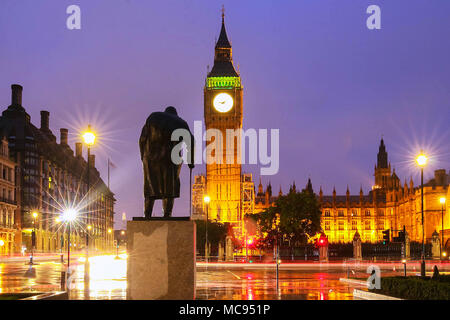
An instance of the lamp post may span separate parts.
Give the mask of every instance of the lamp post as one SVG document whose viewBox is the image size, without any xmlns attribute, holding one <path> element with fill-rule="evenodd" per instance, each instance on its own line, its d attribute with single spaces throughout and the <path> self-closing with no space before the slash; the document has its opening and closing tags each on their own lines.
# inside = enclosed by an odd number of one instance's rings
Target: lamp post
<svg viewBox="0 0 450 320">
<path fill-rule="evenodd" d="M 421 169 L 421 208 L 422 230 L 422 251 L 421 272 L 421 277 L 425 277 L 426 273 L 425 262 L 425 244 L 424 240 L 425 238 L 424 217 L 424 204 L 423 197 L 424 199 L 423 184 L 423 175 L 424 167 L 427 163 L 428 159 L 426 155 L 424 155 L 423 152 L 417 156 L 416 161 L 417 163 Z"/>
<path fill-rule="evenodd" d="M 71 233 L 71 223 L 76 219 L 78 214 L 75 209 L 69 208 L 64 211 L 62 215 L 62 219 L 60 219 L 66 223 L 67 223 L 68 229 L 68 272 L 70 269 L 70 255 L 71 237 L 70 239 Z"/>
<path fill-rule="evenodd" d="M 64 263 L 63 252 L 64 241 L 63 240 L 63 235 L 61 235 L 60 240 L 60 262 L 63 263 Z M 59 224 L 61 222 L 61 218 L 60 217 L 56 217 L 55 219 L 55 223 Z"/>
<path fill-rule="evenodd" d="M 441 197 L 439 200 L 441 204 L 441 240 L 442 238 L 440 245 L 440 251 L 441 261 L 443 257 L 442 254 L 442 247 L 444 244 L 444 206 L 446 202 L 446 198 L 445 197 Z"/>
<path fill-rule="evenodd" d="M 209 255 L 208 248 L 208 220 L 210 197 L 207 195 L 205 195 L 203 199 L 203 200 L 206 205 L 206 215 L 205 234 L 205 260 L 207 264 L 208 262 L 208 253 Z"/>
<path fill-rule="evenodd" d="M 91 224 L 87 225 L 86 230 L 86 260 L 88 260 L 89 250 L 89 239 L 90 231 L 92 228 Z"/>
<path fill-rule="evenodd" d="M 34 257 L 34 252 L 36 244 L 36 219 L 38 216 L 37 210 L 32 212 L 33 222 L 32 240 L 32 250 L 29 264 L 32 265 L 35 263 L 33 261 Z"/>
<path fill-rule="evenodd" d="M 88 212 L 86 220 L 87 220 L 86 223 L 89 223 L 90 203 L 90 147 L 94 144 L 96 137 L 94 133 L 92 132 L 90 124 L 88 125 L 88 129 L 82 136 L 84 141 L 87 146 L 87 202 Z M 88 258 L 88 234 L 86 237 L 86 261 Z"/>
</svg>

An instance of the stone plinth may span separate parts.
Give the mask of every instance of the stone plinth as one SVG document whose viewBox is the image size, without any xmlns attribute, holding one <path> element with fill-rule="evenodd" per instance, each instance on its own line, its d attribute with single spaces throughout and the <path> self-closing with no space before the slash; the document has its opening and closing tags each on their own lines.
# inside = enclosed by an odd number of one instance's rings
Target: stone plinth
<svg viewBox="0 0 450 320">
<path fill-rule="evenodd" d="M 195 222 L 185 219 L 179 220 L 151 219 L 153 220 L 127 221 L 127 249 L 128 253 L 127 274 L 127 300 L 165 300 L 169 299 L 190 300 L 195 299 L 196 265 L 195 241 L 196 235 L 196 229 Z"/>
</svg>

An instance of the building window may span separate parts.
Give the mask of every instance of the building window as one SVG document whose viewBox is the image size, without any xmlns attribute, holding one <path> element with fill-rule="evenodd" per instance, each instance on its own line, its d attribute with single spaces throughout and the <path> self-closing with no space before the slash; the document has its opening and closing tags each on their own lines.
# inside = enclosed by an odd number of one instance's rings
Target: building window
<svg viewBox="0 0 450 320">
<path fill-rule="evenodd" d="M 325 217 L 330 217 L 330 211 L 329 210 L 325 210 L 325 215 L 324 213 Z"/>
<path fill-rule="evenodd" d="M 366 210 L 365 213 L 366 216 L 370 216 L 371 215 L 370 210 Z"/>
<path fill-rule="evenodd" d="M 329 221 L 325 221 L 325 230 L 330 230 L 330 222 Z"/>
<path fill-rule="evenodd" d="M 356 218 L 357 214 L 357 209 L 352 209 L 352 216 L 355 216 Z"/>
<path fill-rule="evenodd" d="M 357 221 L 352 221 L 352 230 L 357 230 Z"/>
<path fill-rule="evenodd" d="M 344 215 L 344 211 L 343 210 L 339 210 L 338 212 L 338 216 L 341 217 L 345 216 Z"/>
<path fill-rule="evenodd" d="M 371 230 L 371 225 L 370 221 L 365 221 L 365 230 Z"/>
<path fill-rule="evenodd" d="M 339 221 L 338 226 L 338 230 L 344 230 L 344 222 L 343 221 Z"/>
</svg>

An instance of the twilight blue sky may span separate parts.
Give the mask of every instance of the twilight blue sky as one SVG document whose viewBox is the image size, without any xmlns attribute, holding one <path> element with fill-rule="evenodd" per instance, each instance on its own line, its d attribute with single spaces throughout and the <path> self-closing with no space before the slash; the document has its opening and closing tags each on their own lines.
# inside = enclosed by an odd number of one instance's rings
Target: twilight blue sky
<svg viewBox="0 0 450 320">
<path fill-rule="evenodd" d="M 130 217 L 142 215 L 142 173 L 137 140 L 145 118 L 152 112 L 173 104 L 192 127 L 194 120 L 203 120 L 203 88 L 207 65 L 212 66 L 215 39 L 219 34 L 221 5 L 225 4 L 227 32 L 232 42 L 235 66 L 239 65 L 244 87 L 244 128 L 280 128 L 280 170 L 277 175 L 263 178 L 264 183 L 270 180 L 275 192 L 281 186 L 285 192 L 294 179 L 301 188 L 310 176 L 317 192 L 320 185 L 330 194 L 335 184 L 338 194 L 344 194 L 348 184 L 352 193 L 358 193 L 361 184 L 365 193 L 370 190 L 380 137 L 384 136 L 391 163 L 402 180 L 411 176 L 417 181 L 418 171 L 409 161 L 421 147 L 433 156 L 426 173 L 428 179 L 437 168 L 450 169 L 450 18 L 450 0 L 370 0 L 225 1 L 197 0 L 186 1 L 174 0 L 0 0 L 0 105 L 3 110 L 10 104 L 10 83 L 24 85 L 23 104 L 35 125 L 39 126 L 39 111 L 45 109 L 51 112 L 50 127 L 59 138 L 59 127 L 68 127 L 72 146 L 78 138 L 76 132 L 89 122 L 100 132 L 99 144 L 94 147 L 97 164 L 105 180 L 108 155 L 117 166 L 111 173 L 111 186 L 118 199 L 116 206 L 118 227 L 122 211 Z M 189 190 L 187 166 L 182 171 L 182 197 L 175 205 L 175 215 L 188 215 Z M 380 5 L 382 12 L 382 29 L 373 31 L 366 28 L 366 8 L 372 4 Z M 82 30 L 66 29 L 66 7 L 72 4 L 80 5 L 82 14 Z M 245 170 L 253 173 L 257 184 L 260 172 L 256 166 L 246 166 Z M 202 172 L 204 167 L 196 167 L 194 173 Z"/>
</svg>

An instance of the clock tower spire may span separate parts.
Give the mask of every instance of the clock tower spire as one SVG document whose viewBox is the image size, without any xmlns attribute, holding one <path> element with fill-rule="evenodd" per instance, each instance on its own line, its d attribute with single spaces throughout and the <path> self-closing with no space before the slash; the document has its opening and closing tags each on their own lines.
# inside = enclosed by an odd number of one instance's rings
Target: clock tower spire
<svg viewBox="0 0 450 320">
<path fill-rule="evenodd" d="M 235 229 L 235 233 L 242 233 L 243 214 L 242 209 L 243 205 L 241 201 L 243 192 L 242 185 L 240 147 L 241 138 L 239 129 L 242 129 L 243 115 L 243 88 L 241 84 L 241 79 L 234 67 L 232 57 L 232 48 L 225 27 L 224 9 L 222 9 L 222 22 L 219 36 L 214 49 L 214 64 L 211 70 L 207 75 L 204 90 L 204 111 L 205 125 L 207 132 L 206 152 L 207 156 L 206 173 L 206 193 L 210 196 L 209 211 L 209 219 L 230 223 Z M 208 137 L 209 128 L 221 133 L 221 139 L 215 137 Z M 227 133 L 228 129 L 235 130 L 236 135 L 227 139 Z M 218 148 L 222 148 L 218 156 Z M 208 148 L 213 151 L 208 154 Z"/>
</svg>

